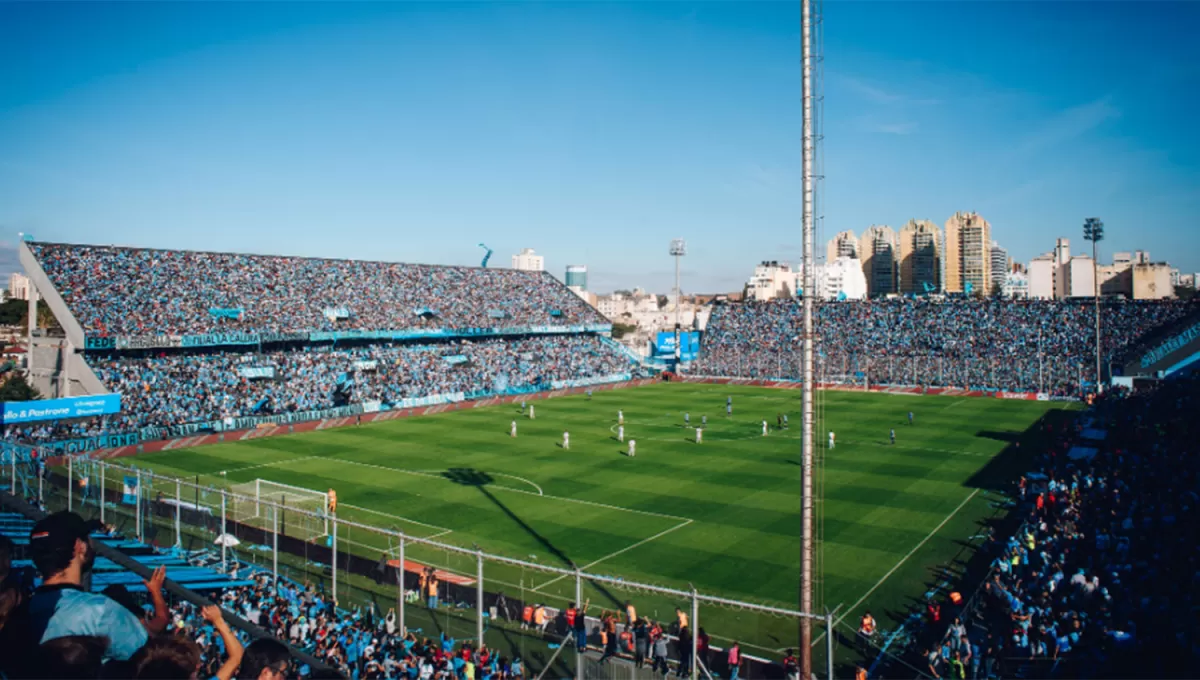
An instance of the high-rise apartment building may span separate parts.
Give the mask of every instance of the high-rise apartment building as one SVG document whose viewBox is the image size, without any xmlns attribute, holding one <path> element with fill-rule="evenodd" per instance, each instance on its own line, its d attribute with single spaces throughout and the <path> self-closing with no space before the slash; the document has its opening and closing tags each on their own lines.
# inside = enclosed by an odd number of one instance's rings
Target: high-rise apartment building
<svg viewBox="0 0 1200 680">
<path fill-rule="evenodd" d="M 966 293 L 968 285 L 972 292 L 989 292 L 991 284 L 991 225 L 975 212 L 958 212 L 947 220 L 945 230 L 945 269 L 944 290 L 948 293 Z"/>
<path fill-rule="evenodd" d="M 18 273 L 12 273 L 9 278 L 8 291 L 8 299 L 29 300 L 31 294 L 37 295 L 29 278 L 22 274 Z"/>
<path fill-rule="evenodd" d="M 941 255 L 942 239 L 940 229 L 931 221 L 913 219 L 901 228 L 899 235 L 899 292 L 906 294 L 922 294 L 941 290 Z"/>
<path fill-rule="evenodd" d="M 863 259 L 863 256 L 860 252 L 859 241 L 857 236 L 851 231 L 844 231 L 839 233 L 828 243 L 827 248 L 826 262 L 833 262 L 840 257 L 846 257 L 858 259 Z"/>
<path fill-rule="evenodd" d="M 867 281 L 868 295 L 873 297 L 896 293 L 897 260 L 898 248 L 896 233 L 891 227 L 884 225 L 875 225 L 868 228 L 859 241 L 860 250 L 862 254 L 863 271 Z"/>
<path fill-rule="evenodd" d="M 991 288 L 988 292 L 994 294 L 1000 291 L 1003 286 L 1011 268 L 1009 256 L 1007 250 L 1000 246 L 997 242 L 993 241 L 990 247 Z"/>
</svg>

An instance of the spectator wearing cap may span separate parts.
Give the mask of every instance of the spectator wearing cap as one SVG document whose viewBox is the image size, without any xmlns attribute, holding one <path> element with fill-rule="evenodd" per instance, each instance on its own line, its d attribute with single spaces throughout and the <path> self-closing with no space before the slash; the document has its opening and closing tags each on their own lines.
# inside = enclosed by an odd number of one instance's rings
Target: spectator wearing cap
<svg viewBox="0 0 1200 680">
<path fill-rule="evenodd" d="M 32 646 L 61 637 L 74 636 L 104 636 L 108 641 L 103 655 L 105 659 L 127 660 L 146 644 L 148 634 L 140 619 L 120 604 L 106 596 L 87 592 L 82 587 L 84 578 L 91 570 L 96 555 L 89 537 L 91 532 L 100 528 L 99 523 L 85 521 L 77 514 L 64 511 L 47 516 L 35 524 L 29 537 L 33 562 L 43 578 L 43 584 L 36 589 L 22 613 L 19 623 Z"/>
</svg>

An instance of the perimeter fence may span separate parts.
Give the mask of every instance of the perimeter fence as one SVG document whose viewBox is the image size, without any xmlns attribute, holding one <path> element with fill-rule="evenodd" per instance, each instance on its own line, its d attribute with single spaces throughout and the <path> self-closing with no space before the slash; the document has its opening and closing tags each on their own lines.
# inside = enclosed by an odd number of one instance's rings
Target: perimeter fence
<svg viewBox="0 0 1200 680">
<path fill-rule="evenodd" d="M 535 677 L 611 679 L 649 677 L 654 648 L 647 649 L 644 664 L 638 665 L 639 647 L 629 625 L 629 612 L 661 625 L 669 640 L 666 662 L 693 678 L 730 678 L 728 647 L 737 642 L 742 653 L 741 678 L 779 677 L 781 660 L 796 643 L 802 621 L 814 627 L 813 667 L 835 678 L 836 612 L 813 614 L 771 604 L 726 598 L 686 588 L 650 583 L 584 569 L 560 553 L 518 559 L 446 541 L 451 530 L 343 503 L 327 513 L 323 494 L 279 493 L 278 498 L 242 493 L 216 480 L 185 479 L 87 457 L 65 457 L 49 468 L 9 453 L 4 463 L 12 493 L 51 511 L 67 509 L 98 520 L 153 547 L 220 556 L 219 569 L 228 573 L 266 570 L 278 584 L 285 579 L 318 587 L 349 616 L 395 617 L 397 628 L 435 639 L 443 633 L 461 642 L 483 640 L 490 647 L 522 658 Z M 567 625 L 567 609 L 580 604 L 587 613 L 584 654 L 579 654 L 576 631 Z M 612 652 L 616 656 L 601 663 L 597 657 Z"/>
</svg>

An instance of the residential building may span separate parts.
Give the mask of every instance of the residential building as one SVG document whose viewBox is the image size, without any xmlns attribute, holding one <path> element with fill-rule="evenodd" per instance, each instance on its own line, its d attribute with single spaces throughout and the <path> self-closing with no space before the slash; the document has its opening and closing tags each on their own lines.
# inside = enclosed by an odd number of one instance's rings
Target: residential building
<svg viewBox="0 0 1200 680">
<path fill-rule="evenodd" d="M 536 255 L 534 250 L 530 248 L 523 248 L 519 254 L 512 256 L 512 269 L 528 271 L 544 271 L 544 256 Z"/>
<path fill-rule="evenodd" d="M 881 296 L 897 292 L 896 284 L 898 257 L 898 248 L 896 232 L 890 227 L 885 225 L 875 225 L 868 228 L 859 241 L 864 275 L 867 281 L 868 295 L 872 297 Z"/>
<path fill-rule="evenodd" d="M 749 295 L 752 299 L 760 301 L 783 298 L 790 298 L 796 295 L 801 286 L 802 281 L 800 272 L 792 269 L 788 262 L 770 261 L 764 261 L 755 267 L 754 273 L 747 283 Z"/>
<path fill-rule="evenodd" d="M 22 274 L 18 273 L 12 273 L 9 278 L 8 291 L 8 299 L 29 300 L 31 293 L 36 294 L 33 286 L 29 278 Z"/>
<path fill-rule="evenodd" d="M 906 294 L 921 294 L 941 291 L 941 230 L 932 221 L 911 219 L 901 229 L 899 235 L 899 292 Z"/>
<path fill-rule="evenodd" d="M 1000 297 L 1007 299 L 1025 299 L 1029 298 L 1029 277 L 1024 273 L 1017 271 L 1010 271 L 1005 276 L 999 290 Z"/>
<path fill-rule="evenodd" d="M 991 288 L 989 293 L 994 294 L 1000 293 L 1007 276 L 1010 272 L 1011 268 L 1010 261 L 1007 250 L 1002 247 L 996 242 L 992 241 L 990 247 Z"/>
<path fill-rule="evenodd" d="M 1146 300 L 1170 298 L 1175 296 L 1174 288 L 1171 284 L 1170 275 L 1171 268 L 1169 264 L 1163 263 L 1144 264 L 1136 262 L 1132 267 L 1132 277 L 1133 299 L 1138 300 Z"/>
<path fill-rule="evenodd" d="M 1029 299 L 1046 300 L 1056 299 L 1056 282 L 1058 266 L 1055 254 L 1047 253 L 1034 258 L 1029 264 L 1027 280 L 1027 295 Z"/>
<path fill-rule="evenodd" d="M 832 262 L 841 257 L 857 258 L 861 259 L 862 255 L 860 249 L 858 238 L 852 231 L 844 231 L 837 234 L 827 245 L 826 262 Z"/>
<path fill-rule="evenodd" d="M 1069 298 L 1086 297 L 1095 297 L 1095 271 L 1092 258 L 1086 255 L 1077 255 L 1072 257 L 1059 269 L 1060 273 L 1061 286 L 1064 291 L 1063 297 Z"/>
<path fill-rule="evenodd" d="M 944 291 L 948 293 L 989 292 L 991 284 L 991 225 L 983 218 L 974 212 L 957 212 L 947 220 L 945 230 L 945 246 L 943 257 L 945 262 Z"/>
<path fill-rule="evenodd" d="M 1100 285 L 1101 296 L 1122 296 L 1128 299 L 1133 299 L 1132 267 L 1131 260 L 1126 259 L 1123 264 L 1118 264 L 1114 255 L 1114 264 L 1108 265 L 1101 265 L 1097 267 L 1097 275 Z"/>
<path fill-rule="evenodd" d="M 867 281 L 863 271 L 863 267 L 859 259 L 842 256 L 818 266 L 817 275 L 818 296 L 827 300 L 861 300 L 866 298 L 868 293 Z"/>
</svg>

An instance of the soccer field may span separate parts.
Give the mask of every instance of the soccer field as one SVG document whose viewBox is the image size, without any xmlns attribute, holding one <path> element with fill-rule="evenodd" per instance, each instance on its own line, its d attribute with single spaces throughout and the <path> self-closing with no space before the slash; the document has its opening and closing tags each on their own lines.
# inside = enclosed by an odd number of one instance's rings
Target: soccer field
<svg viewBox="0 0 1200 680">
<path fill-rule="evenodd" d="M 226 486 L 263 479 L 319 491 L 337 489 L 340 517 L 528 561 L 650 583 L 794 609 L 797 603 L 800 523 L 800 391 L 726 385 L 660 384 L 536 401 L 536 419 L 524 417 L 518 404 L 452 411 L 434 415 L 144 455 L 132 462 L 164 474 Z M 1036 440 L 1038 419 L 1065 404 L 994 399 L 828 391 L 820 394 L 818 451 L 822 460 L 822 577 L 819 604 L 839 609 L 843 630 L 852 630 L 863 609 L 870 608 L 885 628 L 929 588 L 934 568 L 954 558 L 977 537 L 979 522 L 998 513 L 996 489 L 1021 470 L 1016 447 L 997 457 L 1014 442 Z M 717 645 L 737 637 L 750 653 L 767 656 L 796 642 L 794 622 L 711 606 L 700 618 Z M 490 564 L 485 581 L 514 597 L 560 605 L 573 598 L 573 580 Z M 678 603 L 612 588 L 588 588 L 595 611 L 632 599 L 642 614 L 669 621 Z M 341 546 L 375 559 L 388 543 L 378 535 L 349 531 L 339 535 Z M 415 547 L 408 558 L 474 575 L 474 561 Z M 618 409 L 624 413 L 626 439 L 637 440 L 637 457 L 630 458 L 616 438 Z M 708 418 L 701 445 L 683 421 L 688 412 L 693 427 Z M 790 430 L 775 427 L 781 413 L 789 415 Z M 829 430 L 836 432 L 836 449 L 825 450 Z M 570 431 L 570 450 L 561 449 L 563 431 Z M 511 421 L 517 420 L 518 437 L 508 436 Z M 732 396 L 733 416 L 726 417 L 726 398 Z M 764 418 L 771 432 L 762 437 Z"/>
</svg>

